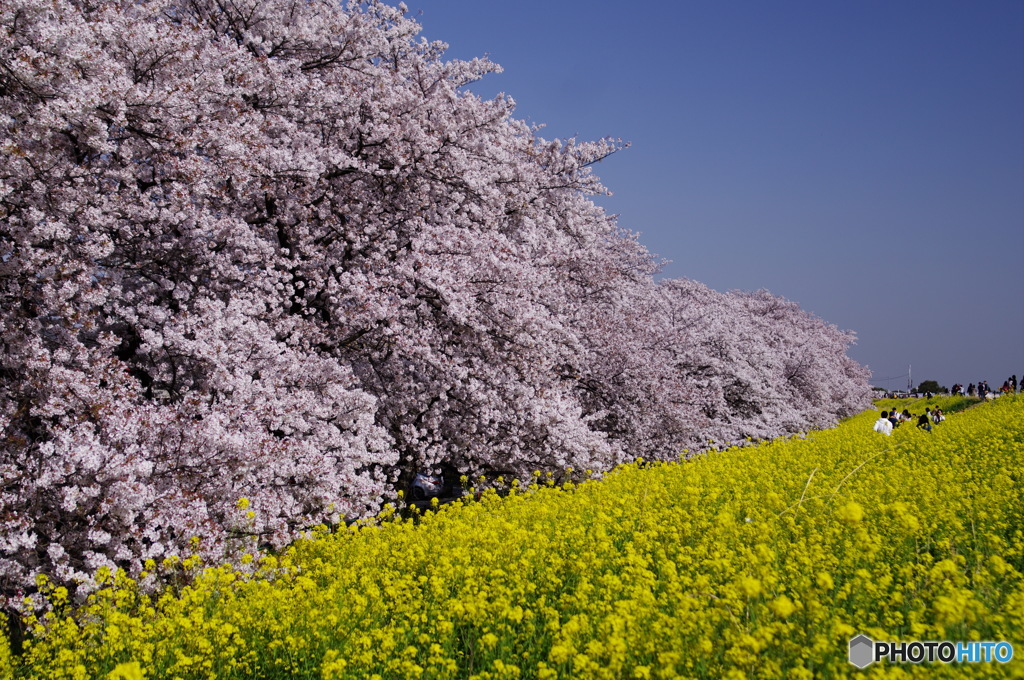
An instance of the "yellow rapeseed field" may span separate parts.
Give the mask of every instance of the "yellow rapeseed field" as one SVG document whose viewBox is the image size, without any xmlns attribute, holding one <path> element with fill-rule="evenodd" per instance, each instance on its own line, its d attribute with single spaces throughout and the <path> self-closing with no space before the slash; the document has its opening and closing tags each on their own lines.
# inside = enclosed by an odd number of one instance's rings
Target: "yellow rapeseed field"
<svg viewBox="0 0 1024 680">
<path fill-rule="evenodd" d="M 1009 396 L 954 414 L 930 433 L 905 423 L 889 437 L 871 431 L 878 411 L 864 413 L 831 430 L 705 455 L 684 463 L 626 466 L 598 480 L 562 485 L 537 484 L 409 519 L 397 515 L 303 540 L 281 555 L 255 558 L 248 571 L 225 566 L 202 569 L 197 563 L 149 565 L 154 574 L 177 574 L 178 584 L 161 595 L 148 595 L 119 573 L 83 607 L 67 605 L 67 591 L 44 584 L 55 610 L 31 623 L 35 633 L 7 672 L 21 678 L 191 678 L 444 679 L 611 678 L 1024 677 L 1024 396 Z M 1017 655 L 1009 664 L 873 664 L 860 671 L 847 661 L 848 640 L 861 632 L 875 640 L 1010 641 Z M 931 400 L 950 412 L 965 402 L 947 398 Z M 898 404 L 920 415 L 926 402 L 905 401 Z"/>
</svg>

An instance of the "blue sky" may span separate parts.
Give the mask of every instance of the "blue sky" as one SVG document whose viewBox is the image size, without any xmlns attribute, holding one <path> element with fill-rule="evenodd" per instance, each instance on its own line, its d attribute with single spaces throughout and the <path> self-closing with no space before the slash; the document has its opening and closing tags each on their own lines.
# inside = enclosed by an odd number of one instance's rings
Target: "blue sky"
<svg viewBox="0 0 1024 680">
<path fill-rule="evenodd" d="M 932 378 L 947 386 L 984 380 L 996 387 L 1012 373 L 1024 377 L 1024 2 L 1017 0 L 947 1 L 943 0 L 835 1 L 652 0 L 643 4 L 596 0 L 406 0 L 428 39 L 448 42 L 451 59 L 487 55 L 506 70 L 472 86 L 483 97 L 504 91 L 517 101 L 517 118 L 544 125 L 544 137 L 620 138 L 632 145 L 595 167 L 612 196 L 598 201 L 655 254 L 669 260 L 663 275 L 690 277 L 719 290 L 765 288 L 860 336 L 850 356 L 872 368 L 875 385 L 905 388 L 909 366 L 915 383 Z"/>
</svg>

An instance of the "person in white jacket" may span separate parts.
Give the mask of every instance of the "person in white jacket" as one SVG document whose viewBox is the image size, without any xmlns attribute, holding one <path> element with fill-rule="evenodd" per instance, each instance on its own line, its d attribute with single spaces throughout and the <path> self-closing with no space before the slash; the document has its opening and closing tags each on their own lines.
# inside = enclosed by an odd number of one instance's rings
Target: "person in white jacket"
<svg viewBox="0 0 1024 680">
<path fill-rule="evenodd" d="M 882 433 L 888 436 L 892 434 L 893 426 L 888 418 L 889 414 L 887 411 L 883 411 L 879 419 L 875 423 L 873 427 L 874 431 Z"/>
</svg>

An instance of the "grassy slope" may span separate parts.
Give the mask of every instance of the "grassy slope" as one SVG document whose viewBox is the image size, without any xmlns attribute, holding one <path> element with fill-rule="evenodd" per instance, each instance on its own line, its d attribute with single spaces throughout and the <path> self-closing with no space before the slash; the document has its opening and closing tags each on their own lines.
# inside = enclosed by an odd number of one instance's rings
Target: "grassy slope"
<svg viewBox="0 0 1024 680">
<path fill-rule="evenodd" d="M 298 543 L 286 556 L 263 560 L 254 579 L 225 568 L 207 570 L 176 595 L 144 598 L 124 579 L 96 596 L 87 609 L 61 610 L 18 663 L 18 676 L 103 677 L 110 671 L 148 670 L 146 677 L 300 677 L 321 678 L 780 677 L 1024 675 L 1024 397 L 1008 397 L 956 414 L 967 402 L 931 400 L 952 415 L 930 434 L 907 424 L 888 437 L 870 431 L 878 412 L 868 411 L 831 430 L 702 457 L 685 464 L 625 467 L 601 480 L 567 488 L 541 488 L 430 513 L 419 522 L 395 520 Z M 861 631 L 876 639 L 1011 640 L 1019 657 L 1009 666 L 874 666 L 863 672 L 846 663 L 846 641 Z"/>
</svg>

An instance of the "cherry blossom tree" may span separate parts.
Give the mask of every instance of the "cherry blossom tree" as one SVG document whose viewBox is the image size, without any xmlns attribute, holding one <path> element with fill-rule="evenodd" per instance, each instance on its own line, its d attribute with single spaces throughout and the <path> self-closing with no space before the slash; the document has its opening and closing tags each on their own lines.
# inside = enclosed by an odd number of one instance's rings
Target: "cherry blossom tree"
<svg viewBox="0 0 1024 680">
<path fill-rule="evenodd" d="M 698 450 L 710 440 L 720 445 L 775 437 L 779 435 L 834 425 L 838 419 L 863 410 L 869 403 L 866 370 L 848 358 L 846 352 L 855 337 L 800 309 L 796 304 L 763 291 L 719 293 L 699 283 L 683 279 L 664 281 L 661 285 L 669 311 L 666 332 L 683 350 L 679 364 L 680 380 L 697 388 L 699 408 L 710 421 L 693 444 Z"/>
<path fill-rule="evenodd" d="M 513 99 L 480 99 L 463 86 L 499 69 L 487 60 L 444 60 L 444 44 L 423 40 L 402 5 L 312 0 L 7 0 L 0 8 L 0 476 L 0 587 L 11 602 L 42 571 L 70 583 L 86 580 L 101 565 L 138 571 L 144 560 L 194 553 L 227 560 L 264 546 L 282 546 L 307 527 L 374 514 L 417 471 L 446 466 L 470 474 L 528 476 L 533 470 L 606 469 L 637 456 L 677 459 L 683 449 L 827 424 L 863 404 L 867 379 L 844 353 L 851 338 L 769 294 L 719 294 L 690 281 L 655 282 L 656 262 L 590 198 L 605 191 L 590 168 L 622 145 L 615 141 L 547 140 L 515 117 Z"/>
</svg>

